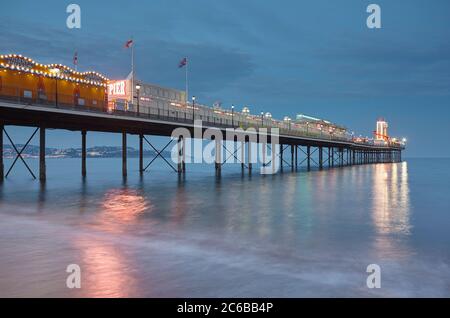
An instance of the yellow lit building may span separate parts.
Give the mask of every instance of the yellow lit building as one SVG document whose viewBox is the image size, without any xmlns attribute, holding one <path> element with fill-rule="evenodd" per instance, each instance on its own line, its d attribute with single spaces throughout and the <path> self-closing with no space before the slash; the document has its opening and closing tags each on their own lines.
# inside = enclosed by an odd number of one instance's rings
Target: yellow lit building
<svg viewBox="0 0 450 318">
<path fill-rule="evenodd" d="M 93 72 L 87 72 L 81 73 L 61 64 L 57 64 L 43 65 L 21 55 L 10 54 L 8 55 L 0 55 L 0 96 L 2 99 L 19 100 L 23 102 L 49 104 L 66 106 L 91 107 L 103 109 L 107 107 L 107 85 L 108 79 L 99 73 Z"/>
</svg>

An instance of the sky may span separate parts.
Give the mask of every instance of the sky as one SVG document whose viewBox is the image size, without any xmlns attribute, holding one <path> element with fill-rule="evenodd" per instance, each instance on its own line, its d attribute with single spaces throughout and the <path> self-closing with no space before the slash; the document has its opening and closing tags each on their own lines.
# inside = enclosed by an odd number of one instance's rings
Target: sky
<svg viewBox="0 0 450 318">
<path fill-rule="evenodd" d="M 95 70 L 112 79 L 123 79 L 130 71 L 130 55 L 123 45 L 132 35 L 135 43 L 136 76 L 140 81 L 184 89 L 184 72 L 177 67 L 184 55 L 189 59 L 189 91 L 200 103 L 209 105 L 218 100 L 225 108 L 234 104 L 238 108 L 248 106 L 253 113 L 271 112 L 276 119 L 301 113 L 326 119 L 345 126 L 357 134 L 372 135 L 377 117 L 384 117 L 389 123 L 390 135 L 408 138 L 407 157 L 450 157 L 448 142 L 450 134 L 450 1 L 442 0 L 425 1 L 415 0 L 383 1 L 379 0 L 315 1 L 238 0 L 216 1 L 208 0 L 94 1 L 28 1 L 16 0 L 3 3 L 0 12 L 0 54 L 22 54 L 42 63 L 61 63 L 71 66 L 74 52 L 78 51 L 79 71 Z M 54 147 L 80 146 L 80 133 L 58 131 L 49 132 L 48 145 Z M 120 136 L 113 134 L 91 133 L 87 145 L 121 145 Z M 81 29 L 68 29 L 66 8 L 71 2 L 81 6 Z M 376 2 L 381 8 L 381 29 L 368 29 L 366 6 Z M 25 142 L 31 129 L 7 127 L 18 143 Z"/>
</svg>

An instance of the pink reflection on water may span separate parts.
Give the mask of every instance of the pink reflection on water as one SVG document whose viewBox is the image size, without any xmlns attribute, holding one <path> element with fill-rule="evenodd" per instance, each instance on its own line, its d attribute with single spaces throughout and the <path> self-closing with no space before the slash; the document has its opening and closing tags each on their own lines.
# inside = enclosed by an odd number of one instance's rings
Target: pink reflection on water
<svg viewBox="0 0 450 318">
<path fill-rule="evenodd" d="M 110 242 L 98 237 L 91 237 L 87 238 L 82 238 L 76 241 L 76 246 L 81 252 L 82 287 L 80 291 L 83 297 L 131 297 L 136 296 L 138 283 L 135 277 L 132 275 L 133 271 L 132 263 L 125 253 Z"/>
<path fill-rule="evenodd" d="M 153 208 L 148 199 L 141 195 L 138 190 L 126 189 L 113 189 L 106 192 L 100 204 L 100 210 L 91 224 L 97 231 L 95 235 L 83 236 L 75 241 L 75 247 L 81 251 L 81 261 L 83 284 L 81 291 L 83 296 L 92 297 L 129 297 L 136 296 L 137 290 L 137 281 L 133 274 L 133 262 L 126 250 L 122 249 L 118 243 L 129 239 L 128 235 L 125 239 L 121 236 L 126 234 L 130 228 L 139 224 L 139 219 L 146 213 L 151 212 Z"/>
<path fill-rule="evenodd" d="M 147 200 L 143 196 L 139 195 L 138 191 L 129 189 L 115 189 L 107 192 L 104 197 L 102 205 L 104 217 L 111 218 L 122 223 L 128 223 L 133 222 L 149 208 L 150 206 Z"/>
<path fill-rule="evenodd" d="M 140 219 L 145 213 L 149 213 L 153 210 L 153 206 L 148 199 L 141 195 L 137 190 L 124 188 L 126 189 L 113 189 L 106 192 L 101 202 L 99 213 L 97 213 L 93 225 L 96 229 L 111 232 L 122 232 L 126 230 L 131 226 L 138 224 Z"/>
</svg>

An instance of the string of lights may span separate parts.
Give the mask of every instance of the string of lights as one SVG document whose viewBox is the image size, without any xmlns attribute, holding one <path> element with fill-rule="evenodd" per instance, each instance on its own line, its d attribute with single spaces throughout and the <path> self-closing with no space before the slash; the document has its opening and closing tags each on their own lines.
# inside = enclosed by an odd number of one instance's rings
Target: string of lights
<svg viewBox="0 0 450 318">
<path fill-rule="evenodd" d="M 0 62 L 0 68 L 29 73 L 33 75 L 43 76 L 51 78 L 56 78 L 73 82 L 97 86 L 106 87 L 109 79 L 99 73 L 94 71 L 82 72 L 78 72 L 69 67 L 62 64 L 52 64 L 46 65 L 38 63 L 31 59 L 18 54 L 11 54 L 7 55 L 0 55 L 0 60 L 17 59 L 24 62 L 22 66 L 18 63 L 10 62 L 11 63 Z M 99 80 L 80 78 L 78 77 L 87 77 L 90 76 L 98 77 Z M 68 72 L 71 75 L 67 75 Z"/>
</svg>

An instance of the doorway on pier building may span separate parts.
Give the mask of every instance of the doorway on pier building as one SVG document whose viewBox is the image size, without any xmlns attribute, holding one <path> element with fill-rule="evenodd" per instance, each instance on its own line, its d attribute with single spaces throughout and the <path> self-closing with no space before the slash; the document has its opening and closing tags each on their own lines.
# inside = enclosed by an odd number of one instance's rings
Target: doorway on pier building
<svg viewBox="0 0 450 318">
<path fill-rule="evenodd" d="M 78 86 L 76 87 L 75 87 L 73 92 L 74 104 L 75 106 L 79 105 L 80 94 L 80 90 Z"/>
</svg>

